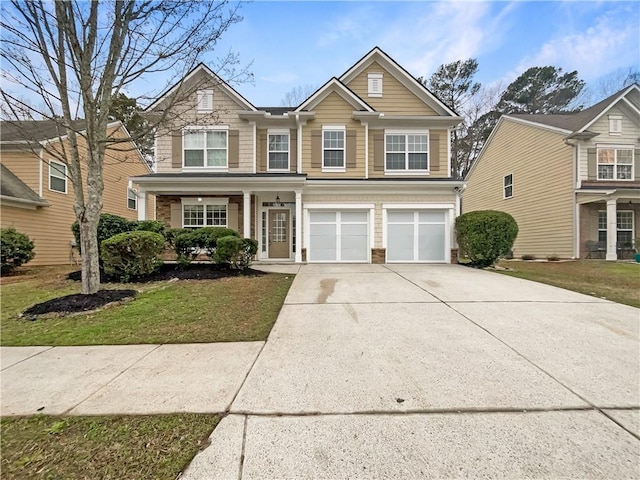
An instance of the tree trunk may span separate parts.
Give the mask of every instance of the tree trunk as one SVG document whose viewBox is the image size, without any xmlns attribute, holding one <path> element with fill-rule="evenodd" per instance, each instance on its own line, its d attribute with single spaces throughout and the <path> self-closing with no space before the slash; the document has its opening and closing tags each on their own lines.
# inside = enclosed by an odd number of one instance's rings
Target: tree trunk
<svg viewBox="0 0 640 480">
<path fill-rule="evenodd" d="M 81 293 L 88 294 L 96 293 L 100 286 L 99 255 L 99 247 L 97 239 L 97 228 L 99 215 L 95 218 L 88 218 L 95 215 L 88 215 L 81 221 L 79 221 L 82 258 L 82 286 Z"/>
</svg>

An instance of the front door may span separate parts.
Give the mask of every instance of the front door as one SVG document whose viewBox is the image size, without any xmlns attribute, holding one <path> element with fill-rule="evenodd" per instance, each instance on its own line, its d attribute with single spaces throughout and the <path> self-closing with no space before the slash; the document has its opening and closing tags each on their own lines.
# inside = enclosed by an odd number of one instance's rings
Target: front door
<svg viewBox="0 0 640 480">
<path fill-rule="evenodd" d="M 269 258 L 290 258 L 289 223 L 290 210 L 269 210 Z"/>
</svg>

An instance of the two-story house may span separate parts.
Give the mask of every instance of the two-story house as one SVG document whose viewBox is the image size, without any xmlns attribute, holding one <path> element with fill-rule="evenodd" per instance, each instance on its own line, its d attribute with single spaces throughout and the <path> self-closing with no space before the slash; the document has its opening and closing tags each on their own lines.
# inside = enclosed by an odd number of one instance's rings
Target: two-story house
<svg viewBox="0 0 640 480">
<path fill-rule="evenodd" d="M 28 265 L 52 265 L 70 263 L 78 260 L 78 251 L 71 248 L 74 242 L 71 226 L 75 220 L 74 205 L 75 197 L 72 183 L 68 176 L 68 168 L 59 155 L 50 153 L 63 151 L 67 140 L 65 135 L 59 132 L 55 121 L 38 121 L 0 122 L 0 215 L 2 228 L 13 228 L 28 235 L 34 243 L 36 256 Z M 139 206 L 135 186 L 129 184 L 129 176 L 148 174 L 151 170 L 127 132 L 120 122 L 113 122 L 109 127 L 109 134 L 115 141 L 105 152 L 104 172 L 103 212 L 114 214 L 133 220 L 137 219 Z M 153 218 L 155 204 L 152 196 L 147 203 L 145 214 L 148 218 Z M 78 121 L 73 124 L 82 137 L 85 121 Z"/>
<path fill-rule="evenodd" d="M 615 261 L 619 256 L 629 256 L 638 235 L 637 227 L 640 214 L 640 88 L 636 83 L 578 113 L 557 115 L 503 115 L 467 176 L 467 185 L 463 195 L 463 212 L 490 209 L 505 211 L 513 215 L 519 226 L 519 234 L 514 246 L 514 256 L 535 255 L 540 257 L 555 255 L 565 258 L 604 258 Z"/>
<path fill-rule="evenodd" d="M 164 109 L 176 88 L 192 88 L 190 98 L 178 106 L 179 115 L 173 115 L 175 122 L 156 135 L 157 173 L 133 178 L 140 186 L 140 204 L 148 192 L 157 196 L 157 218 L 172 227 L 227 226 L 259 241 L 258 260 L 325 262 L 450 262 L 455 244 L 453 225 L 460 206 L 458 192 L 464 183 L 450 178 L 450 133 L 461 119 L 378 47 L 372 50 L 339 77 L 331 78 L 298 107 L 257 108 L 201 64 L 148 108 L 150 116 Z"/>
</svg>

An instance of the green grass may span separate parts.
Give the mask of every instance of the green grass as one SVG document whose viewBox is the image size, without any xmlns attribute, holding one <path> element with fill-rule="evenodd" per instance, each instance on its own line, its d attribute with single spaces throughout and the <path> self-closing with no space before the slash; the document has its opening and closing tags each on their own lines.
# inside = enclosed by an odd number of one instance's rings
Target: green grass
<svg viewBox="0 0 640 480">
<path fill-rule="evenodd" d="M 510 268 L 514 271 L 498 271 L 503 274 L 556 286 L 581 293 L 640 308 L 640 265 L 632 263 L 612 262 L 601 260 L 579 260 L 566 262 L 541 262 L 503 261 L 499 263 L 500 266 Z"/>
<path fill-rule="evenodd" d="M 265 340 L 274 324 L 293 279 L 293 275 L 273 274 L 251 277 L 232 277 L 216 280 L 192 280 L 135 285 L 108 284 L 106 288 L 137 288 L 143 290 L 135 300 L 87 314 L 30 321 L 19 317 L 20 313 L 33 304 L 71 293 L 79 293 L 79 284 L 65 279 L 65 274 L 57 274 L 55 269 L 42 269 L 25 278 L 2 285 L 1 346 L 51 345 L 55 346 L 76 345 L 171 343 L 197 343 Z"/>
<path fill-rule="evenodd" d="M 0 419 L 0 438 L 2 478 L 7 480 L 20 479 L 121 479 L 125 478 L 156 479 L 174 479 L 188 464 L 198 451 L 207 446 L 208 437 L 221 418 L 217 415 L 201 414 L 174 414 L 158 416 L 61 417 L 39 415 L 30 417 L 9 417 Z"/>
</svg>

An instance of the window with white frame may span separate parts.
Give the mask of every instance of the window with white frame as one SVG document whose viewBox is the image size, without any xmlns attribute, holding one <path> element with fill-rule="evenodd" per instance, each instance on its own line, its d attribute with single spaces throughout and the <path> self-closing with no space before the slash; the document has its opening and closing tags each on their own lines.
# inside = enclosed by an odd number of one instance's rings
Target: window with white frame
<svg viewBox="0 0 640 480">
<path fill-rule="evenodd" d="M 621 135 L 622 133 L 622 116 L 618 115 L 611 115 L 607 118 L 609 118 L 609 133 L 612 135 Z"/>
<path fill-rule="evenodd" d="M 213 98 L 214 94 L 213 89 L 204 89 L 197 91 L 197 112 L 202 113 L 213 112 Z"/>
<path fill-rule="evenodd" d="M 192 130 L 188 129 L 183 132 L 183 144 L 184 158 L 183 163 L 184 167 L 221 168 L 226 168 L 228 164 L 228 130 L 223 129 Z"/>
<path fill-rule="evenodd" d="M 382 97 L 383 89 L 383 73 L 368 73 L 368 97 Z"/>
<path fill-rule="evenodd" d="M 49 163 L 49 188 L 50 190 L 62 193 L 67 193 L 67 168 L 65 164 L 51 160 Z"/>
<path fill-rule="evenodd" d="M 428 158 L 428 131 L 414 132 L 393 132 L 387 131 L 385 137 L 385 171 L 427 171 L 429 167 Z"/>
<path fill-rule="evenodd" d="M 508 174 L 503 177 L 503 198 L 505 199 L 513 197 L 513 174 Z"/>
<path fill-rule="evenodd" d="M 629 246 L 633 245 L 634 233 L 634 211 L 630 211 L 618 210 L 616 213 L 616 241 L 621 246 Z M 606 242 L 607 238 L 607 218 L 606 211 L 598 211 L 598 240 L 601 242 Z"/>
<path fill-rule="evenodd" d="M 135 190 L 128 187 L 127 192 L 127 205 L 128 209 L 137 210 L 137 194 Z"/>
<path fill-rule="evenodd" d="M 625 147 L 612 147 L 608 148 L 597 148 L 597 164 L 598 180 L 633 180 L 633 169 L 634 153 L 633 148 Z"/>
<path fill-rule="evenodd" d="M 325 127 L 323 130 L 323 168 L 333 169 L 345 169 L 345 127 Z"/>
<path fill-rule="evenodd" d="M 201 201 L 184 200 L 182 205 L 183 213 L 183 228 L 193 228 L 209 226 L 216 226 L 227 227 L 228 223 L 228 205 L 226 200 L 222 201 L 219 199 L 205 199 Z"/>
<path fill-rule="evenodd" d="M 268 136 L 268 170 L 289 170 L 289 131 L 269 131 Z"/>
</svg>

